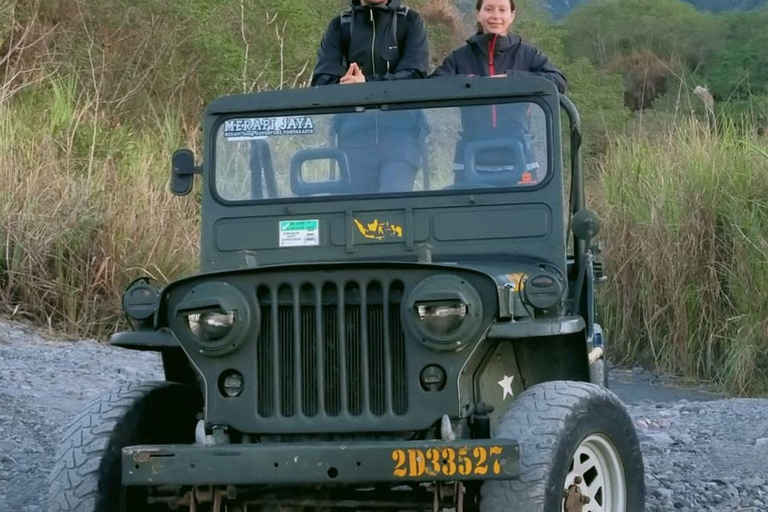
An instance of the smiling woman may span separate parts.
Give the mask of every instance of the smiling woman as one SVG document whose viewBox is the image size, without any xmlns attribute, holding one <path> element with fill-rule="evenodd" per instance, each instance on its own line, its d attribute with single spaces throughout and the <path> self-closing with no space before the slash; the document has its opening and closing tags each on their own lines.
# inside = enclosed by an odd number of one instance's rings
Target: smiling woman
<svg viewBox="0 0 768 512">
<path fill-rule="evenodd" d="M 476 4 L 476 13 L 478 24 L 478 32 L 506 35 L 515 18 L 515 14 L 516 10 L 514 0 L 478 0 Z"/>
<path fill-rule="evenodd" d="M 567 81 L 563 75 L 538 48 L 524 42 L 519 36 L 510 33 L 515 18 L 516 10 L 514 0 L 476 0 L 477 33 L 468 39 L 465 45 L 453 51 L 434 72 L 431 76 L 459 75 L 501 77 L 519 73 L 531 73 L 545 78 L 553 82 L 561 93 L 565 92 Z"/>
</svg>

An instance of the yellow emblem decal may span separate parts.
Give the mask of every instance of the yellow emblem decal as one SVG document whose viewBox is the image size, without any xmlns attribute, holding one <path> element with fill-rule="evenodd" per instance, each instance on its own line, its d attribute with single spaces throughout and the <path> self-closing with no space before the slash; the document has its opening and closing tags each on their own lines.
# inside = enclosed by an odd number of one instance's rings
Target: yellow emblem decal
<svg viewBox="0 0 768 512">
<path fill-rule="evenodd" d="M 386 221 L 382 222 L 376 219 L 369 223 L 363 223 L 354 218 L 354 222 L 361 235 L 367 239 L 378 240 L 383 240 L 386 238 L 403 238 L 403 227 Z"/>
<path fill-rule="evenodd" d="M 524 274 L 522 273 L 514 273 L 506 275 L 510 283 L 512 283 L 514 291 L 519 292 L 524 288 L 523 280 Z"/>
</svg>

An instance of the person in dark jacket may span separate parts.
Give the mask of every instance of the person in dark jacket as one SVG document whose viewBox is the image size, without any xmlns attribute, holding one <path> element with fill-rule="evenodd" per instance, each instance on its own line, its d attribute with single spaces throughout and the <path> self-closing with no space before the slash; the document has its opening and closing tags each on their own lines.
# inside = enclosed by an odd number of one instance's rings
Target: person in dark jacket
<svg viewBox="0 0 768 512">
<path fill-rule="evenodd" d="M 323 85 L 399 79 L 426 78 L 429 65 L 429 57 L 426 28 L 422 18 L 418 13 L 401 4 L 401 0 L 353 0 L 349 9 L 331 21 L 321 42 L 313 75 L 311 85 Z"/>
<path fill-rule="evenodd" d="M 353 0 L 349 9 L 331 21 L 321 43 L 311 85 L 352 84 L 375 81 L 425 78 L 430 64 L 425 24 L 418 13 L 401 4 L 400 0 Z M 350 192 L 359 193 L 405 191 L 411 190 L 421 161 L 425 124 L 423 117 L 415 113 L 374 111 L 337 116 L 333 127 L 338 147 L 345 150 L 349 161 L 352 184 Z"/>
<path fill-rule="evenodd" d="M 526 72 L 543 77 L 553 82 L 561 93 L 566 92 L 567 80 L 563 75 L 538 48 L 522 41 L 520 37 L 509 33 L 515 18 L 515 7 L 514 0 L 478 0 L 476 6 L 477 10 L 478 32 L 467 40 L 466 44 L 453 51 L 430 76 L 460 75 L 489 76 L 496 77 L 512 75 L 516 72 Z"/>
<path fill-rule="evenodd" d="M 509 33 L 515 18 L 515 0 L 476 0 L 477 33 L 468 39 L 466 44 L 453 51 L 433 73 L 432 77 L 455 75 L 502 78 L 512 76 L 518 73 L 529 73 L 552 81 L 561 93 L 565 92 L 567 81 L 565 77 L 538 48 L 522 41 L 520 37 Z M 527 183 L 533 183 L 525 173 L 537 165 L 529 147 L 529 116 L 528 105 L 493 105 L 462 110 L 462 138 L 456 149 L 454 169 L 458 172 L 457 182 L 462 182 L 466 145 L 473 142 L 493 140 L 504 141 L 521 145 L 524 155 L 520 156 L 519 151 L 497 149 L 485 151 L 477 161 L 478 165 L 484 169 L 502 171 L 514 166 L 509 162 L 526 160 L 525 169 L 518 165 L 516 180 Z"/>
</svg>

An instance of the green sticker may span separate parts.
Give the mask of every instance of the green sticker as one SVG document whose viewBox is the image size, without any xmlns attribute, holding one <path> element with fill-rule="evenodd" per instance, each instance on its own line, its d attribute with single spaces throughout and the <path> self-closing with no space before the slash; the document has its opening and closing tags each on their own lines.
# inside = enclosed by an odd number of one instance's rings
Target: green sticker
<svg viewBox="0 0 768 512">
<path fill-rule="evenodd" d="M 312 220 L 304 220 L 280 221 L 279 228 L 279 247 L 296 247 L 319 246 L 319 220 L 314 219 Z"/>
</svg>

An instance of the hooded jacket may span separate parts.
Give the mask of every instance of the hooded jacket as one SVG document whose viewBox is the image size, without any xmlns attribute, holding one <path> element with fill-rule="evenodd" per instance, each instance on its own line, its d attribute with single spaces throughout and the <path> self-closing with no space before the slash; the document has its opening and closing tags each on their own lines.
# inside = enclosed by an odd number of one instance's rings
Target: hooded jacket
<svg viewBox="0 0 768 512">
<path fill-rule="evenodd" d="M 545 78 L 553 82 L 561 93 L 565 92 L 567 81 L 563 74 L 549 61 L 548 57 L 537 48 L 522 41 L 520 37 L 516 35 L 501 36 L 494 34 L 484 34 L 478 33 L 468 39 L 465 45 L 453 51 L 435 71 L 431 76 L 462 75 L 490 76 L 500 74 L 510 74 L 514 72 L 528 72 Z"/>
<path fill-rule="evenodd" d="M 373 81 L 418 78 L 426 78 L 429 65 L 429 56 L 426 29 L 422 18 L 418 13 L 410 9 L 403 15 L 396 13 L 401 6 L 401 0 L 389 0 L 386 4 L 378 6 L 362 6 L 360 0 L 352 0 L 349 25 L 346 29 L 342 27 L 342 15 L 336 17 L 329 24 L 318 51 L 317 63 L 314 70 L 311 85 L 321 85 L 336 84 L 347 72 L 349 66 L 353 61 L 360 66 L 367 81 Z M 344 30 L 348 29 L 349 41 L 345 42 Z M 404 35 L 399 43 L 397 35 L 401 30 Z M 398 30 L 400 23 L 406 24 Z"/>
</svg>

